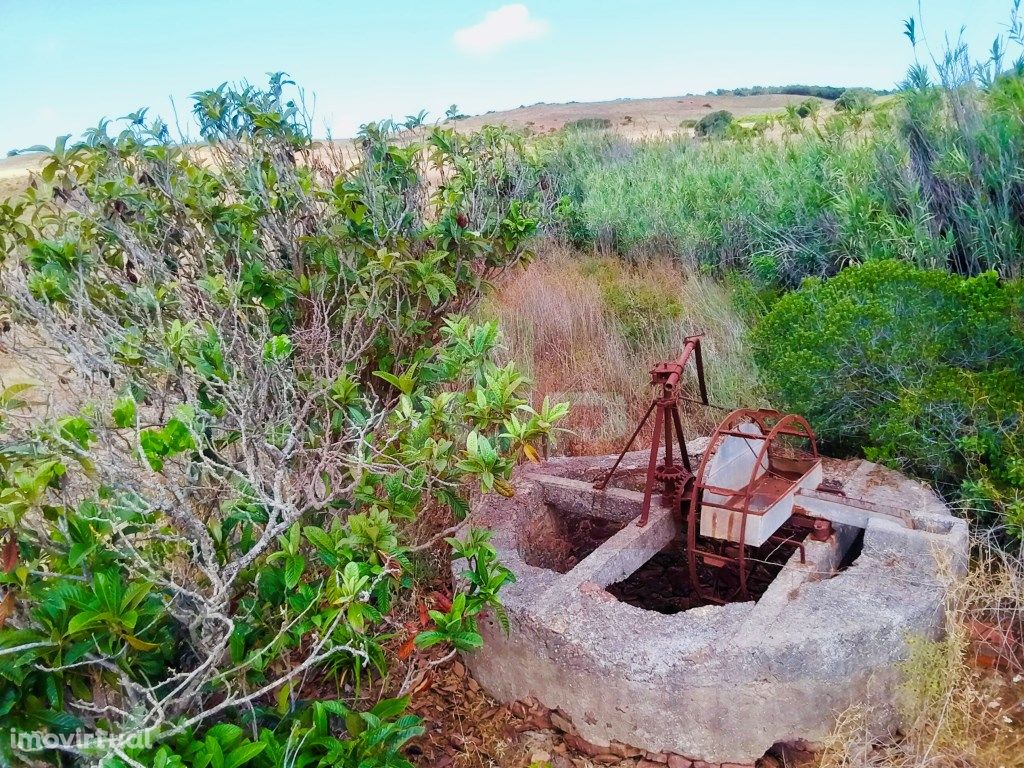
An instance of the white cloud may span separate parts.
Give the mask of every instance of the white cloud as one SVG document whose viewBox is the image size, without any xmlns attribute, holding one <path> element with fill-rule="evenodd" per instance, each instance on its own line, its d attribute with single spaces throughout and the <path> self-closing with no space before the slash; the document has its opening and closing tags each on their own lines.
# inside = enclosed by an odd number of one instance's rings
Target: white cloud
<svg viewBox="0 0 1024 768">
<path fill-rule="evenodd" d="M 525 5 L 516 3 L 502 6 L 496 10 L 488 12 L 481 22 L 458 30 L 452 35 L 455 46 L 464 53 L 471 55 L 484 55 L 493 53 L 512 43 L 538 39 L 544 37 L 550 28 L 547 21 L 531 17 L 529 9 Z"/>
</svg>

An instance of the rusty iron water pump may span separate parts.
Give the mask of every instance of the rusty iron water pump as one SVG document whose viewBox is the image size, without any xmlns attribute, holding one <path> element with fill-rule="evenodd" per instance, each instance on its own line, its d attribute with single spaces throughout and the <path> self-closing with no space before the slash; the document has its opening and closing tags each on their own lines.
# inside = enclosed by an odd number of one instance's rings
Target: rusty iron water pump
<svg viewBox="0 0 1024 768">
<path fill-rule="evenodd" d="M 657 364 L 650 371 L 655 394 L 650 405 L 610 470 L 593 485 L 598 490 L 606 489 L 622 461 L 653 414 L 654 420 L 641 509 L 636 525 L 646 526 L 656 489 L 660 487 L 660 504 L 675 509 L 686 551 L 691 588 L 705 601 L 721 603 L 750 599 L 752 586 L 769 582 L 774 577 L 772 555 L 784 546 L 796 547 L 803 553 L 802 542 L 807 535 L 822 541 L 832 535 L 829 521 L 808 516 L 793 502 L 800 488 L 829 489 L 822 486 L 822 466 L 813 429 L 802 416 L 765 409 L 740 408 L 729 413 L 712 433 L 695 472 L 687 447 L 680 414 L 681 401 L 712 407 L 708 399 L 700 336 L 689 336 L 678 359 Z M 692 360 L 699 398 L 688 397 L 681 393 L 683 375 Z"/>
</svg>

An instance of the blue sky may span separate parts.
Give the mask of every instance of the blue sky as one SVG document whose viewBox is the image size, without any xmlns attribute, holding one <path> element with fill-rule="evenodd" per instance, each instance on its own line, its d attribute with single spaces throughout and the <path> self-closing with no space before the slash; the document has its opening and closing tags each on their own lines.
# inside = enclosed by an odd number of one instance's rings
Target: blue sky
<svg viewBox="0 0 1024 768">
<path fill-rule="evenodd" d="M 263 81 L 267 71 L 287 70 L 315 99 L 318 132 L 346 136 L 367 120 L 428 110 L 436 118 L 452 102 L 471 114 L 523 104 L 671 95 L 755 84 L 804 83 L 890 87 L 901 78 L 912 55 L 902 31 L 902 19 L 917 13 L 917 0 L 797 0 L 526 0 L 521 4 L 459 0 L 361 0 L 136 1 L 132 0 L 0 0 L 0 150 L 53 141 L 57 134 L 80 132 L 104 117 L 118 117 L 141 106 L 151 106 L 151 114 L 170 116 L 172 96 L 181 114 L 188 114 L 188 93 L 229 80 Z M 924 24 L 934 46 L 941 47 L 943 35 L 966 27 L 966 38 L 979 56 L 1005 27 L 1011 0 L 923 0 Z"/>
</svg>

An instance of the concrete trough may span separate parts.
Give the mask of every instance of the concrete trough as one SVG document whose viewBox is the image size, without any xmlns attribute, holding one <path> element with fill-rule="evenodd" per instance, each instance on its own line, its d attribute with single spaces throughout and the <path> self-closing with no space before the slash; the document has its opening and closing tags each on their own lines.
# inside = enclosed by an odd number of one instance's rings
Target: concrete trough
<svg viewBox="0 0 1024 768">
<path fill-rule="evenodd" d="M 465 657 L 477 681 L 504 702 L 534 698 L 568 722 L 580 738 L 600 748 L 615 743 L 710 763 L 751 764 L 777 743 L 822 741 L 834 725 L 836 715 L 856 703 L 870 706 L 880 730 L 897 724 L 893 705 L 899 670 L 912 636 L 938 637 L 944 626 L 943 607 L 950 579 L 966 567 L 968 531 L 926 487 L 870 462 L 823 460 L 825 485 L 842 486 L 845 495 L 801 488 L 792 503 L 833 522 L 833 535 L 825 542 L 804 541 L 804 563 L 795 552 L 757 601 L 703 606 L 668 614 L 617 600 L 615 587 L 654 559 L 680 550 L 679 524 L 672 510 L 655 505 L 647 527 L 635 525 L 643 494 L 624 486 L 595 492 L 590 485 L 615 457 L 557 460 L 519 470 L 514 498 L 486 497 L 474 509 L 469 523 L 490 528 L 502 562 L 518 577 L 502 594 L 512 625 L 507 636 L 494 621 L 483 620 L 484 648 Z M 647 460 L 646 451 L 627 455 L 625 486 Z"/>
</svg>

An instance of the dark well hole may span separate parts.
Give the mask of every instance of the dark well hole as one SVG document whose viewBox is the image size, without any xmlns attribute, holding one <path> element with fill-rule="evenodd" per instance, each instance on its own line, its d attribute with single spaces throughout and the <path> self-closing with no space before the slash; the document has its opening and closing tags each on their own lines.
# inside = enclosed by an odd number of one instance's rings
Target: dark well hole
<svg viewBox="0 0 1024 768">
<path fill-rule="evenodd" d="M 865 529 L 859 529 L 850 545 L 844 554 L 837 569 L 837 573 L 846 569 L 854 563 L 862 553 L 865 533 Z"/>
<path fill-rule="evenodd" d="M 698 567 L 698 576 L 703 587 L 699 594 L 692 587 L 684 542 L 677 539 L 673 544 L 655 555 L 629 577 L 607 587 L 606 591 L 617 599 L 638 608 L 666 614 L 673 614 L 705 605 L 719 605 L 725 602 L 738 602 L 743 600 L 738 594 L 739 581 L 737 571 L 727 568 Z M 798 549 L 797 542 L 782 544 L 767 544 L 760 548 L 747 550 L 753 564 L 748 580 L 748 600 L 757 601 L 762 596 L 790 558 Z M 707 549 L 716 544 L 705 542 L 700 547 Z"/>
<path fill-rule="evenodd" d="M 547 505 L 546 512 L 534 520 L 520 539 L 520 555 L 527 564 L 564 574 L 624 527 L 626 523 L 589 516 L 573 514 Z"/>
</svg>

